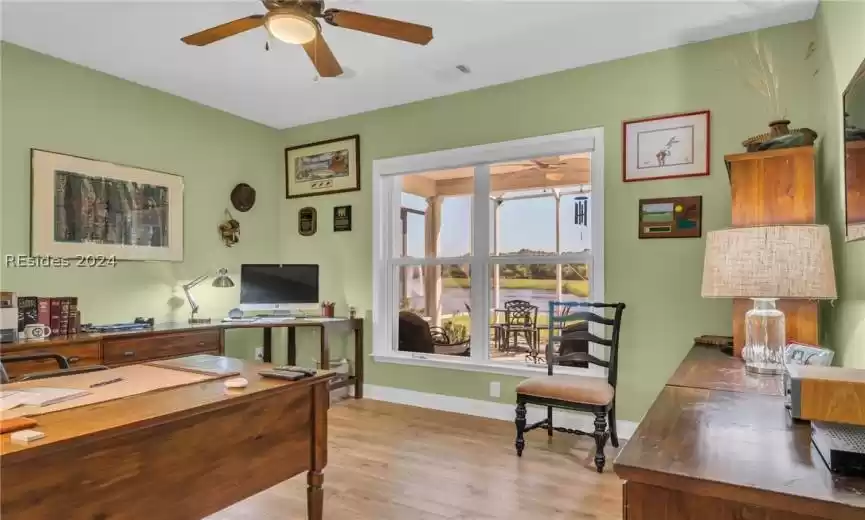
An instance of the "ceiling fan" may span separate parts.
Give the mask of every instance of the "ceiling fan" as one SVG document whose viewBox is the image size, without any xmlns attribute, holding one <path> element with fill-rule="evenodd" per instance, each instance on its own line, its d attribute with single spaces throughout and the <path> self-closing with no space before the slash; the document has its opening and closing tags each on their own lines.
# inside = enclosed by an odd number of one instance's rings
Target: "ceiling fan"
<svg viewBox="0 0 865 520">
<path fill-rule="evenodd" d="M 556 171 L 566 163 L 558 156 L 544 157 L 511 163 L 507 163 L 502 166 L 515 166 L 520 167 L 525 170 L 530 169 L 537 169 L 545 171 L 545 178 L 552 181 L 557 181 L 564 178 L 564 173 Z"/>
<path fill-rule="evenodd" d="M 333 26 L 349 29 L 421 45 L 429 43 L 433 37 L 432 27 L 340 9 L 325 9 L 324 0 L 261 0 L 268 11 L 265 15 L 253 15 L 223 24 L 192 34 L 181 39 L 187 45 L 204 46 L 259 27 L 264 26 L 272 36 L 287 43 L 301 44 L 321 77 L 335 77 L 342 74 L 343 70 L 324 39 L 318 17 Z"/>
</svg>

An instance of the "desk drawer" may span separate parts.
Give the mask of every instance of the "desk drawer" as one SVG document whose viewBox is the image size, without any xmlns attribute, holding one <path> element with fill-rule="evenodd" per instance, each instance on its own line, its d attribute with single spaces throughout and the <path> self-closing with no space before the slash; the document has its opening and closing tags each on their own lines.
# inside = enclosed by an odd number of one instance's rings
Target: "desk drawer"
<svg viewBox="0 0 865 520">
<path fill-rule="evenodd" d="M 105 364 L 110 365 L 133 363 L 156 359 L 200 353 L 219 349 L 219 330 L 188 332 L 155 335 L 142 338 L 115 338 L 103 340 L 103 359 Z"/>
<path fill-rule="evenodd" d="M 79 343 L 70 345 L 50 346 L 35 348 L 8 354 L 9 356 L 47 353 L 56 354 L 66 357 L 71 367 L 97 365 L 101 363 L 100 346 L 98 340 L 93 342 Z M 59 368 L 55 360 L 50 359 L 46 360 L 17 362 L 4 363 L 4 367 L 10 377 L 14 378 L 26 374 L 56 370 Z"/>
</svg>

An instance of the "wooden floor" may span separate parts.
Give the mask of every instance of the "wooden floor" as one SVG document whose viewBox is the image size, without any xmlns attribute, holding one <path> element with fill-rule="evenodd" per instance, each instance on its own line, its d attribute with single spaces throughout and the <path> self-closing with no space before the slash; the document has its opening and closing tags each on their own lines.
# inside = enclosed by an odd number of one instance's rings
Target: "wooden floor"
<svg viewBox="0 0 865 520">
<path fill-rule="evenodd" d="M 439 520 L 448 519 L 471 520 L 563 520 L 622 519 L 621 483 L 611 469 L 614 451 L 609 447 L 607 471 L 602 475 L 597 474 L 592 465 L 594 440 L 557 433 L 550 443 L 545 431 L 530 431 L 522 459 L 516 457 L 513 446 L 514 426 L 510 423 L 367 400 L 344 400 L 332 407 L 329 416 L 329 462 L 324 472 L 325 518 L 331 520 Z M 213 516 L 207 520 L 266 520 L 306 519 L 305 474 L 278 485 Z"/>
</svg>

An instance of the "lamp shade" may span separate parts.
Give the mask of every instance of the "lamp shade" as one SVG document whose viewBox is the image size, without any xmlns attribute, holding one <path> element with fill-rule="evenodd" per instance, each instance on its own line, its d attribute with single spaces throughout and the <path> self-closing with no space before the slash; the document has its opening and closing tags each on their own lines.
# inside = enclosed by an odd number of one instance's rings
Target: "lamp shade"
<svg viewBox="0 0 865 520">
<path fill-rule="evenodd" d="M 701 293 L 703 297 L 748 298 L 835 299 L 837 296 L 829 228 L 821 225 L 799 225 L 740 228 L 715 231 L 707 233 L 706 249 Z"/>
<path fill-rule="evenodd" d="M 223 288 L 227 288 L 234 287 L 235 284 L 227 274 L 227 269 L 223 268 L 219 268 L 217 276 L 212 283 L 213 287 Z"/>
</svg>

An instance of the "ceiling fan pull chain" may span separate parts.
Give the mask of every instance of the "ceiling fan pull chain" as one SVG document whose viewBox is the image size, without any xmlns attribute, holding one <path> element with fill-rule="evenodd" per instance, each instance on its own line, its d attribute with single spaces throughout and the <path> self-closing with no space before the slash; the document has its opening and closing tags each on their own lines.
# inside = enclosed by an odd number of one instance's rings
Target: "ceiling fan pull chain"
<svg viewBox="0 0 865 520">
<path fill-rule="evenodd" d="M 313 57 L 314 67 L 316 71 L 313 81 L 317 83 L 320 79 L 320 75 L 318 72 L 318 49 L 319 45 L 318 44 L 318 40 L 320 36 L 317 34 L 313 40 Z"/>
</svg>

